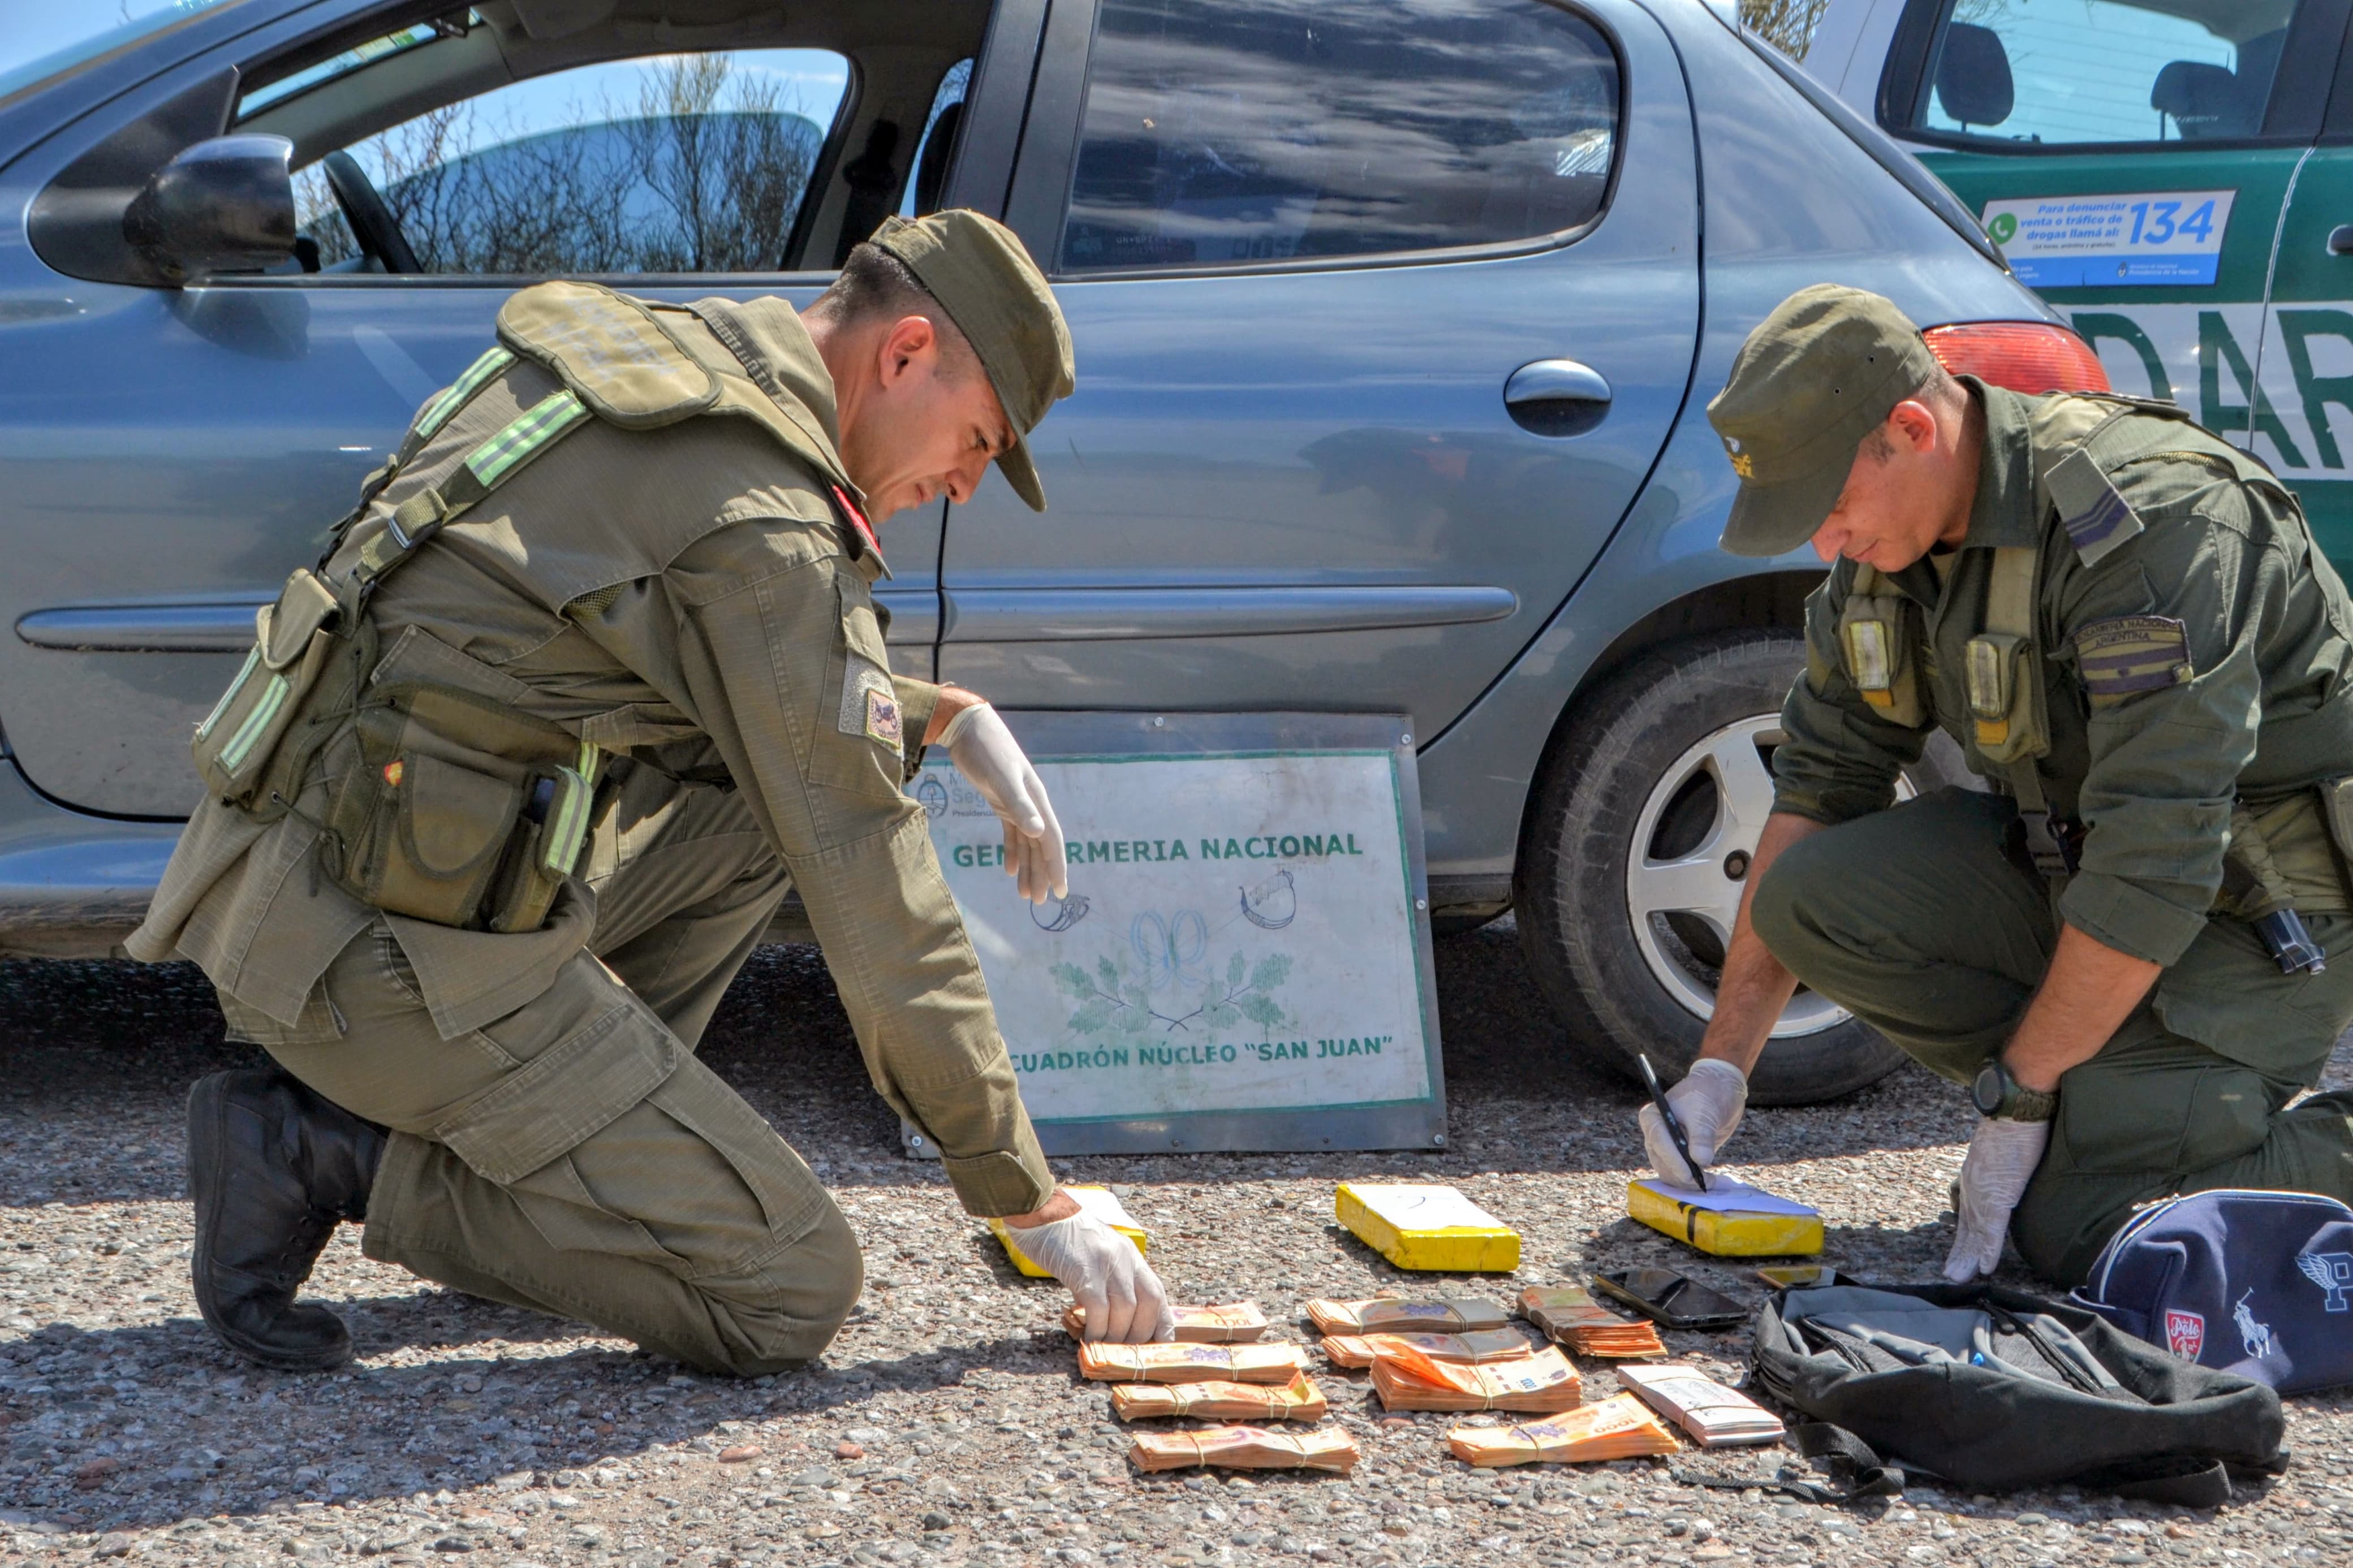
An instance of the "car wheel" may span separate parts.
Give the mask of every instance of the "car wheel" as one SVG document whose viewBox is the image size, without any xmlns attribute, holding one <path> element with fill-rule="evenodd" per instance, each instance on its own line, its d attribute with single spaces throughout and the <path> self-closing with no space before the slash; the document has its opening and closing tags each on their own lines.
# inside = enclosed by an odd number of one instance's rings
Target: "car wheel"
<svg viewBox="0 0 2353 1568">
<path fill-rule="evenodd" d="M 1802 639 L 1786 632 L 1712 634 L 1645 653 L 1591 693 L 1551 751 L 1531 807 L 1514 884 L 1520 938 L 1533 973 L 1567 1029 L 1570 1048 L 1631 1078 L 1637 1052 L 1646 1052 L 1671 1083 L 1697 1054 L 1745 876 L 1774 795 L 1768 758 L 1779 740 L 1781 702 L 1805 659 Z M 1751 1079 L 1750 1101 L 1762 1105 L 1807 1103 L 1851 1092 L 1883 1077 L 1905 1058 L 1897 1048 L 1829 999 L 1800 987 L 1784 1012 Z M 1934 756 L 1899 784 L 1899 797 L 1947 781 Z"/>
</svg>

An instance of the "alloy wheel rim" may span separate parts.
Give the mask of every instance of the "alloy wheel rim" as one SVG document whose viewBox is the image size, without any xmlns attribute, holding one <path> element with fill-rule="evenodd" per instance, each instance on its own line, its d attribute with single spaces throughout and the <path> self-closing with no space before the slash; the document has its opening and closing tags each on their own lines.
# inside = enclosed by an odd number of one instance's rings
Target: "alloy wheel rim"
<svg viewBox="0 0 2353 1568">
<path fill-rule="evenodd" d="M 1677 1004 L 1703 1021 L 1713 1016 L 1718 967 L 1736 914 L 1747 870 L 1774 797 L 1768 753 L 1785 739 L 1778 713 L 1765 713 L 1725 724 L 1691 745 L 1655 780 L 1637 818 L 1625 867 L 1626 911 L 1645 965 Z M 1769 1037 L 1774 1039 L 1807 1037 L 1835 1027 L 1852 1016 L 1846 1008 L 1801 987 L 1785 1008 Z M 1908 781 L 1898 780 L 1898 799 L 1913 795 Z"/>
</svg>

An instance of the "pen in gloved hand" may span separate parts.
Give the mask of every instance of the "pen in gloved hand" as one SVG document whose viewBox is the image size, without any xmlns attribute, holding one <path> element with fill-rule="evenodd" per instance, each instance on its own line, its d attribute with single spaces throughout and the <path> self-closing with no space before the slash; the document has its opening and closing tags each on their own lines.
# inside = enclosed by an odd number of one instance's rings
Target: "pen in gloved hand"
<svg viewBox="0 0 2353 1568">
<path fill-rule="evenodd" d="M 1692 1156 L 1684 1129 L 1669 1103 L 1647 1054 L 1637 1052 L 1637 1060 L 1650 1097 L 1678 1153 L 1691 1171 L 1700 1191 L 1708 1191 L 1706 1173 L 1700 1163 Z"/>
</svg>

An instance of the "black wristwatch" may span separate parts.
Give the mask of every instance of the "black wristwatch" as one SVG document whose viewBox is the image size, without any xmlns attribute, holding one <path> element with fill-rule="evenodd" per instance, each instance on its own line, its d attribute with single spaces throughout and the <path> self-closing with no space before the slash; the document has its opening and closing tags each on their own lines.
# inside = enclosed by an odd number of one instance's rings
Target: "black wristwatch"
<svg viewBox="0 0 2353 1568">
<path fill-rule="evenodd" d="M 2047 1121 L 2053 1118 L 2057 1102 L 2056 1093 L 2031 1089 L 2019 1083 L 1998 1056 L 1988 1062 L 1972 1081 L 1971 1097 L 1978 1110 L 1986 1117 L 2026 1122 Z"/>
</svg>

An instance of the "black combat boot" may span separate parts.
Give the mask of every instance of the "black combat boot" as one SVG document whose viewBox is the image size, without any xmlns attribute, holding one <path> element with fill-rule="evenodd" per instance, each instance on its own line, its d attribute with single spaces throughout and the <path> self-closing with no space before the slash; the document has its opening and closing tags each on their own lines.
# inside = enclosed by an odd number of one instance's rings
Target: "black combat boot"
<svg viewBox="0 0 2353 1568">
<path fill-rule="evenodd" d="M 273 1068 L 213 1073 L 195 1083 L 189 1100 L 188 1167 L 195 1215 L 193 1274 L 195 1295 L 205 1320 L 234 1352 L 262 1365 L 287 1371 L 328 1370 L 351 1358 L 350 1338 L 339 1317 L 322 1307 L 298 1305 L 294 1299 L 339 1220 L 361 1221 L 385 1142 L 384 1132 L 320 1097 L 284 1071 Z"/>
</svg>

